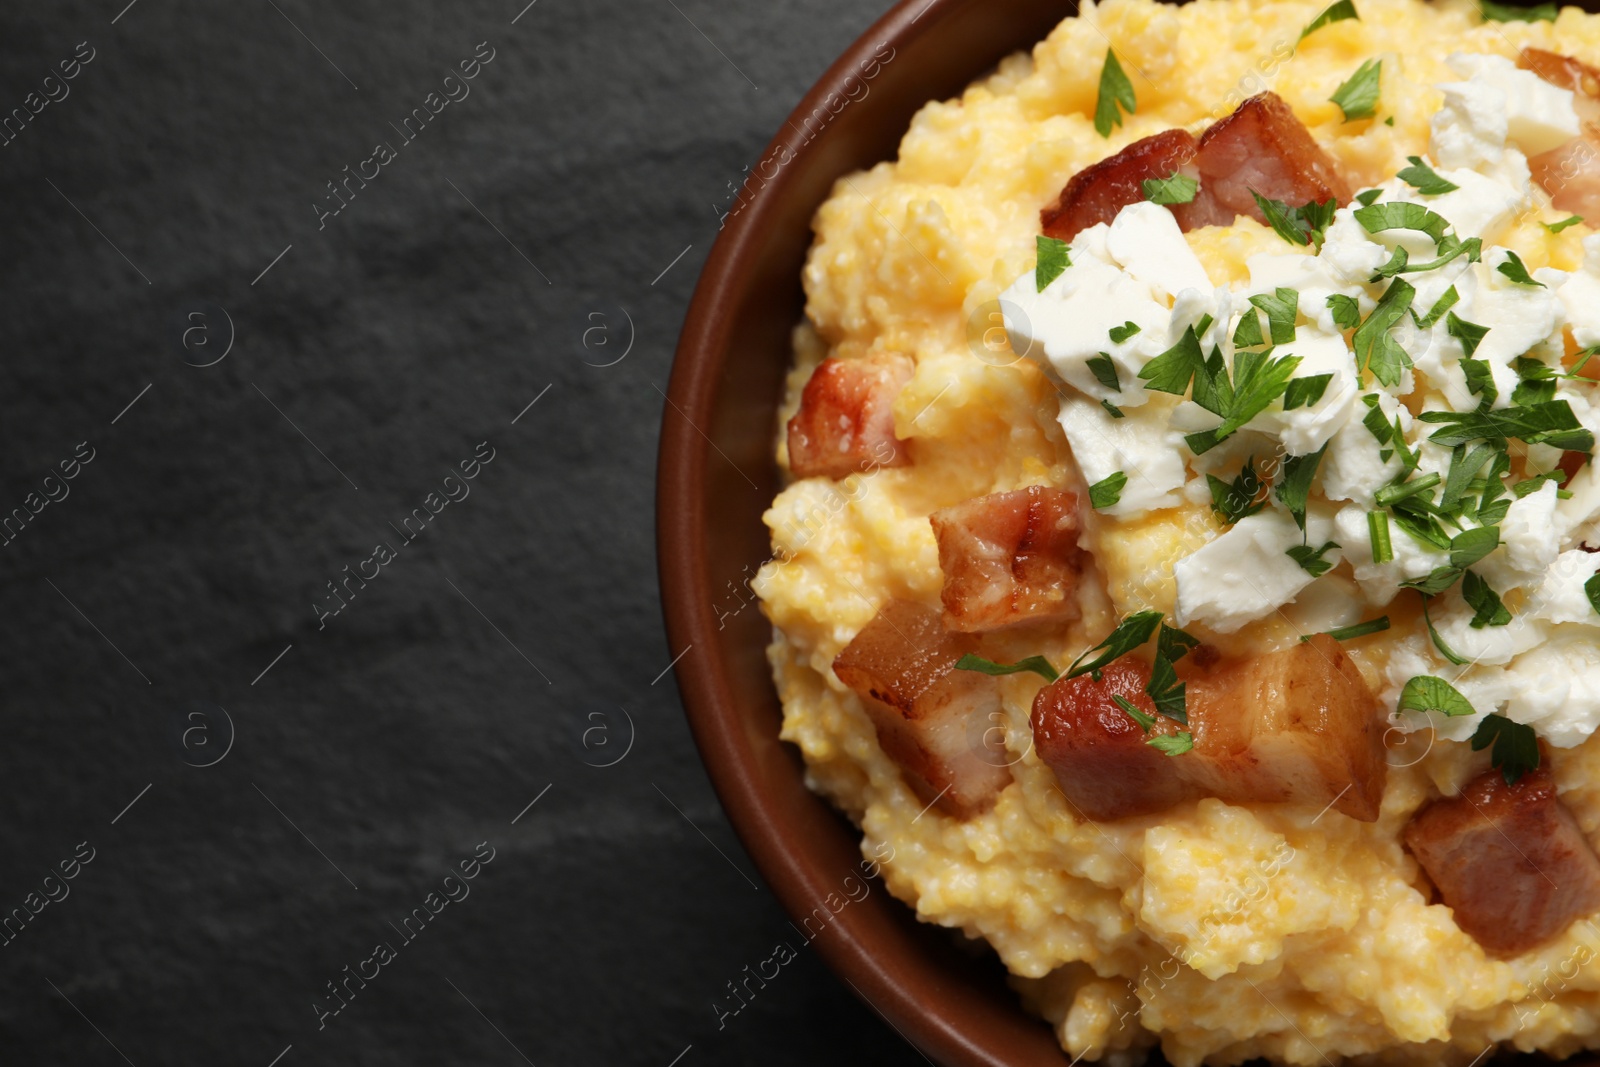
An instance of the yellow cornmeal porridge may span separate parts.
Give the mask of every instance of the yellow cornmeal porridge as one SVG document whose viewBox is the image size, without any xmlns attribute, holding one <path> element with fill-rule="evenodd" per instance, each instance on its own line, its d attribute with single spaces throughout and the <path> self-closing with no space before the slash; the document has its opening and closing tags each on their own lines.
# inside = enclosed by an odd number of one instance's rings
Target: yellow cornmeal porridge
<svg viewBox="0 0 1600 1067">
<path fill-rule="evenodd" d="M 976 496 L 1038 484 L 1083 488 L 1057 417 L 1058 393 L 1035 361 L 994 357 L 995 298 L 1034 264 L 1040 210 L 1073 174 L 1136 140 L 1178 125 L 1196 129 L 1268 87 L 1285 99 L 1357 189 L 1391 180 L 1410 155 L 1426 152 L 1450 52 L 1516 54 L 1527 44 L 1600 63 L 1600 18 L 1564 8 L 1556 21 L 1484 23 L 1470 2 L 1357 0 L 1361 18 L 1326 25 L 1294 47 L 1321 1 L 1201 0 L 1179 7 L 1142 0 L 1112 0 L 1064 22 L 1030 54 L 1013 55 L 956 101 L 929 103 L 914 119 L 896 160 L 841 180 L 820 212 L 804 279 L 808 302 L 782 418 L 795 414 L 801 388 L 822 359 L 899 351 L 915 358 L 915 373 L 893 404 L 895 434 L 914 445 L 916 464 L 791 483 L 767 512 L 775 553 L 754 584 L 776 633 L 769 653 L 785 712 L 782 736 L 803 750 L 810 784 L 861 825 L 865 850 L 892 845 L 886 884 L 923 919 L 990 942 L 1028 1005 L 1051 1022 L 1070 1056 L 1110 1063 L 1136 1062 L 1156 1046 L 1177 1066 L 1266 1058 L 1302 1065 L 1350 1056 L 1384 1062 L 1469 1064 L 1494 1043 L 1564 1055 L 1600 1040 L 1600 927 L 1584 919 L 1547 946 L 1507 961 L 1492 959 L 1430 898 L 1400 832 L 1420 805 L 1484 769 L 1483 757 L 1425 731 L 1391 739 L 1389 779 L 1375 824 L 1285 805 L 1249 809 L 1206 798 L 1151 816 L 1096 823 L 1075 818 L 1031 742 L 1029 711 L 1043 680 L 1028 673 L 1001 678 L 1013 780 L 991 810 L 962 822 L 924 804 L 884 754 L 857 697 L 833 676 L 831 662 L 891 597 L 937 604 L 943 579 L 929 513 Z M 1188 502 L 1118 525 L 1113 539 L 1089 516 L 1084 539 L 1101 577 L 1081 583 L 1082 619 L 1046 633 L 988 634 L 985 654 L 1006 661 L 1040 653 L 1061 664 L 1102 638 L 1130 610 L 1173 608 L 1172 564 L 1222 529 L 1207 507 Z M 1273 230 L 1246 218 L 1184 235 L 1215 284 L 1244 283 L 1249 255 L 1287 250 Z M 1589 836 L 1600 831 L 1600 746 L 1592 740 L 1561 750 L 1553 763 L 1562 798 Z M 1587 227 L 1548 232 L 1549 210 L 1520 219 L 1496 240 L 1537 267 L 1577 268 Z M 1137 109 L 1107 140 L 1092 125 L 1106 45 L 1114 47 L 1137 90 Z M 1382 113 L 1395 121 L 1345 121 L 1330 97 L 1364 59 L 1382 56 Z M 1291 611 L 1234 634 L 1234 647 L 1279 647 L 1305 625 Z M 1385 640 L 1350 646 L 1375 693 L 1383 689 Z"/>
</svg>

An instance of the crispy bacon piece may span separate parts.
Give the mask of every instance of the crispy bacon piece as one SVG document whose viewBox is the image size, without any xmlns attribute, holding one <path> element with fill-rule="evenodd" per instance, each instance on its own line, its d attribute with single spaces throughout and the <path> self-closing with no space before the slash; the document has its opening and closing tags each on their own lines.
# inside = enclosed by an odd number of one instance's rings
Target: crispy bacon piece
<svg viewBox="0 0 1600 1067">
<path fill-rule="evenodd" d="M 1580 122 L 1581 134 L 1555 149 L 1528 158 L 1530 170 L 1535 181 L 1550 194 L 1554 208 L 1600 220 L 1600 71 L 1574 58 L 1535 48 L 1524 48 L 1519 57 L 1519 65 L 1552 85 L 1573 91 L 1575 108 Z"/>
<path fill-rule="evenodd" d="M 1224 660 L 1208 670 L 1191 675 L 1187 681 L 1188 713 L 1200 759 L 1187 770 L 1211 794 L 1228 800 L 1326 805 L 1363 822 L 1376 821 L 1388 770 L 1382 740 L 1385 727 L 1377 712 L 1376 700 L 1355 665 L 1336 640 L 1321 633 L 1288 649 L 1243 660 Z"/>
<path fill-rule="evenodd" d="M 981 673 L 953 668 L 956 661 L 976 648 L 976 639 L 944 630 L 937 609 L 897 599 L 886 604 L 833 662 L 836 676 L 859 694 L 875 728 L 881 748 L 900 766 L 906 780 L 920 797 L 956 817 L 966 818 L 989 807 L 1000 790 L 1011 781 L 1005 750 L 992 742 L 1001 706 L 997 680 Z"/>
<path fill-rule="evenodd" d="M 1122 208 L 1145 199 L 1142 182 L 1148 179 L 1166 178 L 1178 171 L 1192 178 L 1199 174 L 1193 163 L 1197 147 L 1196 139 L 1184 129 L 1172 129 L 1134 142 L 1116 154 L 1089 166 L 1072 177 L 1055 200 L 1040 213 L 1045 236 L 1069 240 L 1082 230 L 1098 223 L 1110 223 Z"/>
<path fill-rule="evenodd" d="M 816 368 L 803 390 L 799 409 L 787 424 L 790 469 L 796 477 L 826 476 L 837 479 L 878 466 L 903 466 L 911 463 L 906 444 L 895 437 L 892 405 L 902 387 L 910 380 L 916 366 L 910 358 L 898 353 L 889 353 L 855 360 L 826 359 Z"/>
<path fill-rule="evenodd" d="M 1415 814 L 1405 831 L 1406 843 L 1454 913 L 1456 923 L 1494 957 L 1517 956 L 1561 934 L 1574 920 L 1600 910 L 1600 861 L 1566 806 L 1560 801 L 1545 757 L 1538 768 L 1508 787 L 1499 771 L 1489 771 L 1470 781 L 1457 797 L 1438 800 Z"/>
<path fill-rule="evenodd" d="M 1246 100 L 1229 116 L 1212 125 L 1200 138 L 1197 157 L 1200 185 L 1195 201 L 1173 209 L 1183 230 L 1208 225 L 1230 225 L 1239 214 L 1266 222 L 1251 192 L 1297 207 L 1311 201 L 1322 202 L 1332 197 L 1342 205 L 1351 198 L 1349 186 L 1332 161 L 1285 102 L 1273 92 L 1264 92 Z"/>
<path fill-rule="evenodd" d="M 1040 213 L 1044 235 L 1068 240 L 1083 229 L 1100 222 L 1111 222 L 1121 208 L 1144 199 L 1142 181 L 1179 172 L 1200 181 L 1194 201 L 1170 207 L 1183 231 L 1210 225 L 1229 225 L 1241 214 L 1266 222 L 1250 191 L 1295 206 L 1332 197 L 1342 204 L 1350 200 L 1350 188 L 1331 159 L 1280 97 L 1267 91 L 1244 101 L 1231 115 L 1211 125 L 1198 140 L 1179 128 L 1136 141 L 1120 152 L 1075 174 L 1054 202 Z"/>
<path fill-rule="evenodd" d="M 1332 807 L 1360 821 L 1376 821 L 1386 777 L 1382 730 L 1374 698 L 1351 660 L 1331 637 L 1320 635 L 1289 649 L 1244 660 L 1215 660 L 1207 667 L 1185 660 L 1186 710 L 1195 747 L 1187 753 L 1171 758 L 1146 745 L 1146 735 L 1111 699 L 1117 693 L 1149 713 L 1154 708 L 1142 691 L 1150 672 L 1142 663 L 1125 657 L 1104 669 L 1100 683 L 1085 675 L 1052 683 L 1036 696 L 1032 721 L 1037 751 L 1054 772 L 1065 795 L 1090 818 L 1106 820 L 1154 812 L 1192 797 L 1214 796 L 1233 803 L 1294 803 Z M 1160 716 L 1153 732 L 1173 733 L 1182 728 Z"/>
<path fill-rule="evenodd" d="M 1083 557 L 1078 545 L 1078 496 L 1072 492 L 1037 485 L 1022 490 L 986 495 L 930 514 L 945 578 L 942 593 L 944 626 L 954 631 L 982 632 L 1024 622 L 1069 620 L 1079 615 L 1075 592 Z"/>
<path fill-rule="evenodd" d="M 1155 813 L 1201 794 L 1183 772 L 1180 762 L 1191 758 L 1193 752 L 1172 758 L 1145 743 L 1149 739 L 1140 726 L 1113 702 L 1113 695 L 1121 696 L 1148 714 L 1155 715 L 1154 706 L 1144 690 L 1149 680 L 1149 668 L 1141 661 L 1126 656 L 1106 666 L 1098 683 L 1088 674 L 1058 680 L 1038 692 L 1030 719 L 1037 753 L 1054 772 L 1063 794 L 1083 816 L 1098 821 Z M 1152 733 L 1173 734 L 1181 728 L 1170 719 L 1157 714 Z"/>
</svg>

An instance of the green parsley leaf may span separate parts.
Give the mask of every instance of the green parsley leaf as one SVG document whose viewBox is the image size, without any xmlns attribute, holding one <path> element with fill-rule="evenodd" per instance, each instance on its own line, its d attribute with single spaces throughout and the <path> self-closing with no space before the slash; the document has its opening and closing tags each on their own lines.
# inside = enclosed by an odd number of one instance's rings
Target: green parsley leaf
<svg viewBox="0 0 1600 1067">
<path fill-rule="evenodd" d="M 1102 353 L 1087 360 L 1085 364 L 1096 379 L 1103 387 L 1112 392 L 1121 391 L 1120 378 L 1115 363 L 1107 353 Z"/>
<path fill-rule="evenodd" d="M 1493 0 L 1479 0 L 1480 11 L 1485 21 L 1509 22 L 1514 21 L 1555 21 L 1557 14 L 1557 7 L 1552 1 L 1528 7 L 1497 3 Z"/>
<path fill-rule="evenodd" d="M 1266 501 L 1261 495 L 1262 482 L 1254 466 L 1253 457 L 1246 461 L 1239 474 L 1231 484 L 1208 474 L 1207 479 L 1211 494 L 1213 509 L 1223 521 L 1231 525 L 1243 518 L 1256 513 L 1266 506 Z"/>
<path fill-rule="evenodd" d="M 1334 22 L 1345 20 L 1360 20 L 1352 0 L 1338 0 L 1327 8 L 1302 30 L 1299 40 L 1303 41 L 1307 36 L 1324 26 Z"/>
<path fill-rule="evenodd" d="M 1521 499 L 1539 490 L 1548 481 L 1555 481 L 1558 485 L 1566 479 L 1564 473 L 1559 471 L 1554 471 L 1539 475 L 1514 483 L 1511 487 L 1511 491 L 1516 498 Z"/>
<path fill-rule="evenodd" d="M 1500 544 L 1498 527 L 1489 526 L 1466 530 L 1455 536 L 1450 543 L 1450 566 L 1460 569 L 1469 567 L 1489 554 Z"/>
<path fill-rule="evenodd" d="M 1209 404 L 1202 398 L 1198 378 L 1194 399 L 1210 410 L 1223 415 L 1223 422 L 1216 428 L 1186 435 L 1185 442 L 1196 455 L 1202 454 L 1237 431 L 1281 396 L 1300 361 L 1298 355 L 1271 359 L 1267 350 L 1236 352 L 1231 386 L 1222 370 L 1219 352 L 1215 359 L 1215 372 L 1209 376 L 1209 387 L 1215 391 Z"/>
<path fill-rule="evenodd" d="M 1036 237 L 1036 246 L 1037 258 L 1035 271 L 1036 291 L 1041 292 L 1071 265 L 1068 242 L 1041 235 Z"/>
<path fill-rule="evenodd" d="M 1392 561 L 1394 557 L 1390 538 L 1388 514 L 1383 511 L 1368 512 L 1369 536 L 1373 561 L 1379 563 Z"/>
<path fill-rule="evenodd" d="M 973 671 L 993 676 L 1008 675 L 1021 672 L 1030 671 L 1039 675 L 1049 682 L 1054 682 L 1059 677 L 1058 673 L 1043 656 L 1031 656 L 1012 664 L 1003 664 L 969 653 L 960 658 L 955 665 L 955 669 Z"/>
<path fill-rule="evenodd" d="M 1574 225 L 1584 222 L 1584 217 L 1577 215 L 1572 215 L 1565 219 L 1552 223 L 1545 223 L 1541 224 L 1551 233 L 1554 234 L 1559 233 L 1568 228 Z"/>
<path fill-rule="evenodd" d="M 1376 188 L 1363 191 L 1355 197 L 1356 201 L 1360 203 L 1363 207 L 1371 206 L 1382 194 L 1382 190 Z"/>
<path fill-rule="evenodd" d="M 1443 494 L 1439 502 L 1439 508 L 1448 513 L 1454 512 L 1467 493 L 1478 473 L 1499 452 L 1493 445 L 1480 444 L 1469 451 L 1465 445 L 1458 445 L 1454 448 Z"/>
<path fill-rule="evenodd" d="M 1291 546 L 1285 552 L 1292 558 L 1309 574 L 1314 578 L 1320 577 L 1335 565 L 1324 558 L 1329 551 L 1341 547 L 1332 541 L 1327 541 L 1319 548 L 1314 549 L 1306 544 Z"/>
<path fill-rule="evenodd" d="M 1338 202 L 1332 197 L 1321 203 L 1311 201 L 1299 207 L 1292 208 L 1285 202 L 1264 197 L 1252 190 L 1252 195 L 1270 226 L 1289 243 L 1299 246 L 1313 245 L 1320 252 L 1326 228 L 1332 220 Z"/>
<path fill-rule="evenodd" d="M 1397 704 L 1397 711 L 1438 712 L 1448 717 L 1469 716 L 1475 714 L 1476 710 L 1464 696 L 1447 682 L 1435 676 L 1420 675 L 1407 680 Z"/>
<path fill-rule="evenodd" d="M 1393 229 L 1415 230 L 1427 234 L 1438 244 L 1442 240 L 1450 224 L 1444 217 L 1421 205 L 1405 202 L 1390 201 L 1356 209 L 1353 215 L 1368 233 L 1377 233 Z"/>
<path fill-rule="evenodd" d="M 1446 321 L 1447 334 L 1459 340 L 1467 357 L 1472 357 L 1489 328 L 1461 319 L 1450 311 Z"/>
<path fill-rule="evenodd" d="M 1372 117 L 1375 113 L 1380 94 L 1381 60 L 1369 59 L 1347 81 L 1342 84 L 1330 99 L 1340 107 L 1346 121 Z"/>
<path fill-rule="evenodd" d="M 1397 172 L 1398 178 L 1415 188 L 1424 195 L 1439 195 L 1458 190 L 1459 186 L 1443 178 L 1417 156 L 1409 156 L 1408 161 L 1412 165 Z"/>
<path fill-rule="evenodd" d="M 1113 419 L 1121 419 L 1125 417 L 1124 413 L 1117 407 L 1108 400 L 1101 400 L 1102 407 L 1110 414 Z"/>
<path fill-rule="evenodd" d="M 1413 319 L 1421 329 L 1429 329 L 1448 311 L 1460 301 L 1460 295 L 1453 284 L 1441 295 L 1427 315 L 1419 319 L 1412 310 Z"/>
<path fill-rule="evenodd" d="M 1425 624 L 1433 644 L 1438 652 L 1449 662 L 1455 665 L 1461 665 L 1467 662 L 1466 658 L 1459 655 L 1441 637 L 1432 623 L 1428 604 L 1429 598 L 1425 596 L 1423 602 L 1423 608 Z"/>
<path fill-rule="evenodd" d="M 1176 756 L 1189 752 L 1193 747 L 1193 736 L 1188 732 L 1179 732 L 1172 735 L 1159 736 L 1148 739 L 1146 743 L 1169 756 Z"/>
<path fill-rule="evenodd" d="M 1499 596 L 1486 581 L 1473 571 L 1467 570 L 1462 579 L 1462 595 L 1467 604 L 1476 612 L 1469 625 L 1476 630 L 1488 626 L 1503 626 L 1509 624 L 1512 617 Z"/>
<path fill-rule="evenodd" d="M 1130 320 L 1125 322 L 1122 326 L 1110 328 L 1109 333 L 1110 340 L 1114 343 L 1120 344 L 1141 332 L 1141 327 Z"/>
<path fill-rule="evenodd" d="M 1147 388 L 1180 396 L 1187 390 L 1191 379 L 1197 371 L 1204 373 L 1205 361 L 1195 329 L 1191 325 L 1175 345 L 1152 359 L 1139 372 L 1138 377 L 1146 381 Z"/>
<path fill-rule="evenodd" d="M 1531 726 L 1515 722 L 1500 714 L 1489 714 L 1482 719 L 1471 740 L 1471 748 L 1476 751 L 1493 745 L 1490 765 L 1501 770 L 1506 785 L 1513 785 L 1525 774 L 1537 769 L 1540 759 L 1537 737 Z"/>
<path fill-rule="evenodd" d="M 1342 294 L 1331 294 L 1326 301 L 1326 306 L 1331 310 L 1334 321 L 1342 329 L 1354 329 L 1360 324 L 1360 316 L 1359 305 L 1355 298 Z"/>
<path fill-rule="evenodd" d="M 1177 172 L 1165 178 L 1146 179 L 1142 183 L 1142 190 L 1146 200 L 1161 205 L 1172 205 L 1189 203 L 1195 199 L 1199 184 L 1197 180 Z"/>
<path fill-rule="evenodd" d="M 1389 260 L 1377 268 L 1368 281 L 1375 282 L 1390 278 L 1402 273 L 1408 272 L 1409 253 L 1404 246 L 1396 245 L 1392 251 Z"/>
<path fill-rule="evenodd" d="M 1467 255 L 1469 263 L 1481 259 L 1482 243 L 1480 238 L 1470 238 L 1463 241 L 1447 233 L 1437 246 L 1441 253 L 1437 258 L 1419 263 L 1410 263 L 1408 254 L 1403 246 L 1397 245 L 1391 255 L 1391 260 L 1379 267 L 1370 280 L 1376 281 L 1402 273 L 1419 273 L 1433 270 L 1443 266 L 1462 255 Z"/>
<path fill-rule="evenodd" d="M 1344 627 L 1335 628 L 1324 633 L 1337 641 L 1346 641 L 1390 629 L 1390 621 L 1387 614 L 1374 619 Z M 1306 635 L 1299 638 L 1303 642 L 1309 641 L 1312 635 Z"/>
<path fill-rule="evenodd" d="M 1502 478 L 1510 469 L 1510 458 L 1506 452 L 1498 449 L 1485 476 L 1485 486 L 1475 511 L 1477 519 L 1482 525 L 1494 525 L 1502 521 L 1509 508 L 1511 501 Z"/>
<path fill-rule="evenodd" d="M 1233 335 L 1233 341 L 1236 348 L 1250 348 L 1264 346 L 1267 342 L 1260 328 L 1260 319 L 1254 306 L 1243 312 Z"/>
<path fill-rule="evenodd" d="M 1089 495 L 1091 507 L 1098 509 L 1109 507 L 1119 503 L 1121 493 L 1128 479 L 1124 472 L 1117 471 L 1089 487 Z"/>
<path fill-rule="evenodd" d="M 1600 572 L 1585 581 L 1584 590 L 1587 598 L 1596 611 L 1600 614 Z"/>
<path fill-rule="evenodd" d="M 1309 406 L 1319 401 L 1324 394 L 1332 376 L 1330 372 L 1306 377 L 1292 379 L 1285 390 L 1283 407 L 1285 411 L 1291 411 L 1304 406 Z"/>
<path fill-rule="evenodd" d="M 1109 138 L 1112 128 L 1123 125 L 1122 111 L 1132 114 L 1136 109 L 1136 99 L 1133 87 L 1112 49 L 1108 48 L 1100 79 L 1094 121 L 1095 130 L 1103 137 Z"/>
<path fill-rule="evenodd" d="M 1146 713 L 1124 697 L 1119 694 L 1113 694 L 1112 699 L 1116 706 L 1137 723 L 1147 735 L 1156 723 L 1155 717 Z"/>
<path fill-rule="evenodd" d="M 1308 496 L 1318 467 L 1328 446 L 1324 446 L 1315 452 L 1299 456 L 1291 456 L 1284 461 L 1282 478 L 1276 489 L 1276 496 L 1290 512 L 1300 530 L 1304 533 Z"/>
<path fill-rule="evenodd" d="M 1519 383 L 1514 389 L 1511 400 L 1514 405 L 1529 406 L 1554 400 L 1557 387 L 1555 370 L 1540 360 L 1527 356 L 1519 356 L 1513 362 L 1513 367 L 1519 378 Z"/>
<path fill-rule="evenodd" d="M 1086 673 L 1096 674 L 1112 661 L 1146 643 L 1155 632 L 1163 616 L 1161 611 L 1147 610 L 1131 614 L 1122 620 L 1105 640 L 1087 651 L 1076 660 L 1065 674 L 1070 678 Z M 1085 663 L 1084 658 L 1096 652 L 1102 653 Z"/>
<path fill-rule="evenodd" d="M 1404 280 L 1396 278 L 1389 286 L 1373 311 L 1355 332 L 1352 338 L 1358 369 L 1371 371 L 1375 379 L 1384 385 L 1392 387 L 1400 383 L 1402 371 L 1411 365 L 1410 357 L 1389 332 L 1409 310 L 1415 295 L 1415 288 Z"/>
<path fill-rule="evenodd" d="M 1532 279 L 1520 258 L 1514 251 L 1506 250 L 1507 259 L 1498 266 L 1496 270 L 1518 284 L 1533 287 L 1545 287 L 1543 283 Z"/>
<path fill-rule="evenodd" d="M 1157 659 L 1165 659 L 1174 663 L 1180 660 L 1190 651 L 1199 646 L 1200 640 L 1182 629 L 1162 623 L 1157 638 Z"/>
<path fill-rule="evenodd" d="M 1278 287 L 1271 296 L 1264 294 L 1249 297 L 1249 303 L 1267 314 L 1272 344 L 1284 344 L 1292 342 L 1295 336 L 1295 325 L 1298 309 L 1298 292 L 1294 289 Z"/>
<path fill-rule="evenodd" d="M 1513 438 L 1532 444 L 1548 444 L 1561 449 L 1588 453 L 1594 451 L 1594 435 L 1580 424 L 1566 399 L 1490 411 L 1480 410 L 1464 413 L 1441 411 L 1422 412 L 1418 417 L 1421 421 L 1445 425 L 1429 436 L 1433 442 L 1447 446 L 1483 439 L 1500 442 Z"/>
<path fill-rule="evenodd" d="M 1159 712 L 1187 726 L 1185 695 L 1185 684 L 1178 679 L 1174 664 L 1199 644 L 1199 640 L 1186 632 L 1162 623 L 1157 639 L 1157 650 L 1146 691 Z"/>
</svg>

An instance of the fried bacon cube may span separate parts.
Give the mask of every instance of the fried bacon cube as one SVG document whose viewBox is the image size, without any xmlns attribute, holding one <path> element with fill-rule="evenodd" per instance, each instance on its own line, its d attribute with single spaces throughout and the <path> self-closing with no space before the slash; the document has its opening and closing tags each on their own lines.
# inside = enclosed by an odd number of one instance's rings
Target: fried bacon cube
<svg viewBox="0 0 1600 1067">
<path fill-rule="evenodd" d="M 1194 201 L 1170 206 L 1182 230 L 1233 223 L 1239 214 L 1266 221 L 1250 192 L 1297 207 L 1311 201 L 1322 202 L 1332 197 L 1342 204 L 1350 200 L 1350 188 L 1331 159 L 1280 97 L 1267 91 L 1244 101 L 1232 114 L 1209 127 L 1198 140 L 1185 130 L 1173 129 L 1143 139 L 1074 175 L 1055 200 L 1040 213 L 1044 235 L 1067 240 L 1098 222 L 1110 223 L 1123 207 L 1145 199 L 1142 182 L 1181 173 L 1200 182 Z"/>
<path fill-rule="evenodd" d="M 1243 660 L 1218 660 L 1204 666 L 1198 654 L 1182 664 L 1192 751 L 1170 758 L 1145 744 L 1149 737 L 1111 698 L 1118 694 L 1150 714 L 1154 709 L 1144 692 L 1150 669 L 1128 656 L 1106 667 L 1099 682 L 1086 675 L 1057 681 L 1036 696 L 1032 722 L 1037 753 L 1052 768 L 1066 797 L 1091 818 L 1105 820 L 1150 813 L 1193 797 L 1212 796 L 1233 803 L 1290 803 L 1332 807 L 1353 818 L 1370 822 L 1377 818 L 1387 771 L 1376 701 L 1352 661 L 1332 638 L 1320 635 L 1288 649 Z M 1171 734 L 1183 728 L 1160 715 L 1151 733 Z"/>
<path fill-rule="evenodd" d="M 1197 146 L 1195 138 L 1184 129 L 1172 129 L 1134 142 L 1116 154 L 1089 166 L 1072 177 L 1055 200 L 1040 213 L 1045 236 L 1069 240 L 1082 230 L 1099 223 L 1111 223 L 1123 207 L 1144 200 L 1143 181 L 1170 177 L 1174 172 L 1197 178 L 1198 173 L 1193 164 Z"/>
<path fill-rule="evenodd" d="M 835 675 L 858 694 L 871 719 L 884 752 L 899 765 L 908 784 L 923 799 L 962 819 L 988 808 L 1000 790 L 1011 781 L 1007 756 L 992 732 L 1000 723 L 1001 697 L 997 679 L 977 672 L 953 668 L 962 656 L 977 649 L 975 638 L 946 631 L 935 608 L 895 599 L 887 604 L 833 661 Z"/>
<path fill-rule="evenodd" d="M 1541 759 L 1540 767 L 1508 786 L 1499 770 L 1491 770 L 1470 781 L 1457 796 L 1438 800 L 1416 813 L 1405 830 L 1405 842 L 1453 912 L 1458 926 L 1493 956 L 1507 958 L 1521 954 L 1561 934 L 1577 919 L 1600 910 L 1600 861 L 1567 807 L 1559 800 L 1547 759 Z"/>
<path fill-rule="evenodd" d="M 1068 802 L 1083 816 L 1098 821 L 1155 813 L 1201 795 L 1179 765 L 1193 754 L 1170 757 L 1145 743 L 1150 736 L 1114 702 L 1113 696 L 1120 696 L 1157 719 L 1151 733 L 1173 734 L 1182 729 L 1173 720 L 1157 714 L 1145 688 L 1149 680 L 1149 666 L 1136 659 L 1126 656 L 1105 667 L 1098 682 L 1088 674 L 1060 679 L 1041 690 L 1035 698 L 1031 720 L 1036 752 L 1053 771 Z"/>
<path fill-rule="evenodd" d="M 944 580 L 942 595 L 944 626 L 960 632 L 983 632 L 1025 622 L 1071 620 L 1079 614 L 1075 595 L 1083 554 L 1078 546 L 1078 496 L 1072 492 L 1040 486 L 982 496 L 933 512 L 929 517 L 937 541 Z"/>
<path fill-rule="evenodd" d="M 786 425 L 790 468 L 796 477 L 824 476 L 837 479 L 878 467 L 904 466 L 911 462 L 905 442 L 896 438 L 892 404 L 915 370 L 914 360 L 900 353 L 885 353 L 867 358 L 846 360 L 827 358 L 817 367 L 803 389 L 799 409 Z"/>
<path fill-rule="evenodd" d="M 1587 219 L 1600 219 L 1600 71 L 1574 58 L 1535 48 L 1524 48 L 1519 57 L 1519 65 L 1551 84 L 1574 92 L 1574 106 L 1580 121 L 1581 135 L 1555 148 L 1530 157 L 1528 161 L 1532 177 L 1551 197 L 1554 208 L 1583 216 Z"/>
</svg>

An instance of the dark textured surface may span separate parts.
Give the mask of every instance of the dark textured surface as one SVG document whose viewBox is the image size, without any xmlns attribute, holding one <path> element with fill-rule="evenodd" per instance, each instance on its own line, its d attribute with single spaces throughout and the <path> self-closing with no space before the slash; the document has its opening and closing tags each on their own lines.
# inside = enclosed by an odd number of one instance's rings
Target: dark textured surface
<svg viewBox="0 0 1600 1067">
<path fill-rule="evenodd" d="M 0 550 L 0 640 L 5 651 L 0 912 L 49 902 L 1 946 L 0 1062 L 96 1064 L 577 1064 L 922 1063 L 804 949 L 746 1009 L 717 1023 L 727 984 L 794 936 L 726 827 L 682 722 L 659 618 L 651 530 L 655 442 L 675 331 L 731 186 L 825 64 L 878 14 L 878 4 L 660 2 L 418 2 L 112 0 L 22 6 L 0 15 L 0 112 L 21 106 L 84 41 L 94 56 L 0 152 L 5 227 L 0 512 L 46 503 Z M 493 60 L 408 144 L 394 127 L 482 43 Z M 494 855 L 411 942 L 395 927 L 484 842 Z M 359 167 L 383 141 L 396 155 L 336 216 L 326 183 Z M 383 543 L 395 557 L 334 616 L 328 587 Z M 382 943 L 396 953 L 340 1010 L 327 990 Z M 408 544 L 392 526 L 448 489 L 457 496 Z M 494 458 L 468 483 L 444 478 L 486 440 Z M 93 849 L 73 880 L 44 882 L 52 867 Z M 68 483 L 45 476 L 93 449 Z"/>
</svg>

